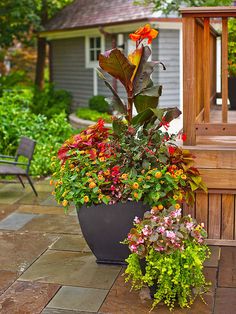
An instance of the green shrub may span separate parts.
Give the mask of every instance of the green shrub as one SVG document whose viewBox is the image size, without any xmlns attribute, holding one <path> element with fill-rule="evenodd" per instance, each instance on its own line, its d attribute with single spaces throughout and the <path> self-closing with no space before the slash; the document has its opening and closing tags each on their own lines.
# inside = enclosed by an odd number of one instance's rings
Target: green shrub
<svg viewBox="0 0 236 314">
<path fill-rule="evenodd" d="M 65 112 L 68 116 L 72 99 L 70 93 L 64 90 L 56 90 L 52 84 L 47 84 L 44 89 L 45 90 L 40 91 L 36 87 L 34 91 L 34 96 L 32 100 L 32 105 L 31 103 L 30 108 L 34 114 L 42 114 L 49 118 L 56 114 L 60 114 L 61 112 Z"/>
<path fill-rule="evenodd" d="M 106 122 L 109 123 L 111 123 L 111 115 L 110 115 L 107 113 L 101 113 L 95 110 L 92 110 L 88 108 L 78 108 L 76 112 L 76 114 L 79 118 L 87 120 L 90 120 L 96 122 L 101 118 Z"/>
<path fill-rule="evenodd" d="M 1 118 L 0 131 L 0 153 L 7 155 L 14 155 L 18 146 L 18 142 L 21 136 L 26 136 L 36 140 L 37 142 L 33 160 L 31 166 L 31 174 L 35 176 L 42 176 L 50 173 L 51 157 L 55 155 L 63 142 L 67 138 L 73 133 L 72 129 L 70 125 L 67 121 L 65 113 L 62 113 L 55 115 L 50 119 L 41 114 L 37 115 L 31 112 L 29 108 L 29 104 L 31 101 L 31 95 L 26 93 L 5 92 L 0 100 L 0 114 Z"/>
<path fill-rule="evenodd" d="M 236 76 L 236 21 L 233 17 L 233 19 L 230 19 L 228 23 L 228 38 L 229 36 L 228 43 L 228 60 L 229 68 L 228 68 L 230 77 L 231 76 L 234 77 Z"/>
<path fill-rule="evenodd" d="M 110 108 L 108 103 L 105 99 L 105 97 L 100 95 L 96 95 L 89 99 L 89 108 L 93 110 L 95 110 L 102 113 L 108 113 L 110 112 Z"/>
</svg>

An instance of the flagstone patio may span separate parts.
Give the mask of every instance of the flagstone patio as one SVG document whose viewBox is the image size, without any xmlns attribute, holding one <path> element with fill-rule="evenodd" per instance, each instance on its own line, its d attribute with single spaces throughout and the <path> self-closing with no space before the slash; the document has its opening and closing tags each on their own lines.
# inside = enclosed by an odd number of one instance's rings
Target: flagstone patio
<svg viewBox="0 0 236 314">
<path fill-rule="evenodd" d="M 47 179 L 34 184 L 40 196 L 35 196 L 28 186 L 25 190 L 18 184 L 6 184 L 0 183 L 0 313 L 5 314 L 77 314 L 81 313 L 138 314 L 148 313 L 151 305 L 147 288 L 140 292 L 130 292 L 130 286 L 124 283 L 122 275 L 124 270 L 121 266 L 97 265 L 94 257 L 85 243 L 79 226 L 74 208 L 70 208 L 68 214 L 64 215 L 64 209 L 55 202 L 51 194 L 52 189 Z M 200 299 L 195 302 L 191 309 L 184 310 L 178 309 L 173 313 L 210 314 L 236 314 L 236 248 L 230 247 L 211 247 L 212 253 L 211 258 L 205 265 L 206 278 L 212 282 L 210 290 L 205 296 L 206 305 Z M 165 306 L 160 305 L 151 313 L 170 313 Z"/>
</svg>

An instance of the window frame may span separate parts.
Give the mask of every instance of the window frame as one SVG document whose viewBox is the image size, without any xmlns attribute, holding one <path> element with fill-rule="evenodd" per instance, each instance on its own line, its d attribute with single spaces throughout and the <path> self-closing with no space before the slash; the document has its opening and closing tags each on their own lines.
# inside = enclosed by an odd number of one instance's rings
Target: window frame
<svg viewBox="0 0 236 314">
<path fill-rule="evenodd" d="M 105 50 L 105 38 L 103 34 L 92 34 L 85 37 L 85 64 L 86 68 L 97 68 L 98 66 L 98 60 L 92 61 L 90 59 L 90 53 L 91 49 L 90 44 L 90 39 L 93 38 L 100 38 L 101 50 L 101 52 L 104 52 Z M 92 48 L 94 51 L 99 49 L 95 48 Z"/>
</svg>

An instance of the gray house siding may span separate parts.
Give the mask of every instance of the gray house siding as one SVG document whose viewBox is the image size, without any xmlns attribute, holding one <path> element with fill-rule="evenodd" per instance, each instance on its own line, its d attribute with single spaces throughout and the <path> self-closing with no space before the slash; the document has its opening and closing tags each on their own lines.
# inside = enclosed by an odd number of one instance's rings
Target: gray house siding
<svg viewBox="0 0 236 314">
<path fill-rule="evenodd" d="M 73 107 L 82 106 L 86 106 L 88 100 L 93 94 L 93 69 L 87 69 L 85 66 L 85 38 L 83 37 L 76 38 L 55 40 L 51 41 L 52 51 L 52 72 L 53 80 L 57 88 L 64 89 L 68 91 L 72 94 L 74 103 Z"/>
<path fill-rule="evenodd" d="M 73 109 L 79 106 L 87 106 L 89 98 L 93 95 L 94 90 L 93 85 L 93 69 L 85 67 L 85 37 L 78 37 L 78 38 L 51 40 L 52 54 L 52 72 L 53 80 L 57 88 L 68 90 L 72 94 L 74 101 Z M 163 61 L 166 66 L 167 70 L 163 71 L 159 68 L 153 73 L 152 78 L 154 82 L 163 85 L 163 94 L 160 99 L 160 106 L 165 107 L 179 106 L 180 102 L 180 87 L 179 83 L 180 79 L 179 60 L 179 30 L 169 30 L 161 29 L 157 39 L 153 41 L 152 46 L 153 55 L 151 59 Z M 102 80 L 98 76 L 97 83 L 97 90 L 99 95 L 103 95 L 106 97 L 110 97 L 111 93 Z M 126 93 L 124 87 L 117 81 L 118 91 L 120 97 L 126 99 Z M 111 37 L 107 36 L 105 40 L 105 49 L 111 49 L 112 46 Z M 125 54 L 127 54 L 128 33 L 124 33 L 125 50 Z M 111 76 L 107 75 L 106 76 L 111 83 L 112 81 Z"/>
<path fill-rule="evenodd" d="M 180 53 L 179 30 L 169 30 L 161 29 L 158 36 L 158 40 L 154 40 L 152 44 L 152 50 L 153 52 L 152 59 L 162 61 L 166 67 L 166 71 L 163 71 L 160 66 L 154 71 L 152 78 L 154 82 L 159 84 L 163 86 L 163 90 L 162 95 L 160 98 L 160 107 L 172 107 L 180 105 Z"/>
</svg>

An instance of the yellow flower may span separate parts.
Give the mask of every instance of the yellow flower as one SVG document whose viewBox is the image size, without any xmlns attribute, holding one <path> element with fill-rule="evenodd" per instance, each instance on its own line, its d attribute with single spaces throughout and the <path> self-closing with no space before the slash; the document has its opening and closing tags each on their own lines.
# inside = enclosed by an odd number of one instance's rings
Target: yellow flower
<svg viewBox="0 0 236 314">
<path fill-rule="evenodd" d="M 56 156 L 54 156 L 51 158 L 51 162 L 52 161 L 56 160 Z"/>
<path fill-rule="evenodd" d="M 162 177 L 162 173 L 159 171 L 155 173 L 155 178 L 157 178 L 157 179 Z"/>
<path fill-rule="evenodd" d="M 103 180 L 105 178 L 101 175 L 98 175 L 98 180 Z"/>
<path fill-rule="evenodd" d="M 125 180 L 128 178 L 128 174 L 125 173 L 121 175 L 121 177 L 124 181 Z"/>
<path fill-rule="evenodd" d="M 186 180 L 187 176 L 184 174 L 182 174 L 181 177 L 183 180 Z"/>
<path fill-rule="evenodd" d="M 52 191 L 51 194 L 54 195 L 56 194 L 55 191 Z"/>
<path fill-rule="evenodd" d="M 51 165 L 51 167 L 55 167 L 55 162 L 52 162 Z"/>
<path fill-rule="evenodd" d="M 65 191 L 62 195 L 63 199 L 65 197 L 68 192 L 69 191 Z"/>
<path fill-rule="evenodd" d="M 139 188 L 139 184 L 136 182 L 134 182 L 132 186 L 133 189 L 138 189 Z"/>
<path fill-rule="evenodd" d="M 89 177 L 88 182 L 93 182 L 93 180 L 94 179 L 90 178 Z"/>
<path fill-rule="evenodd" d="M 92 173 L 88 172 L 87 171 L 86 176 L 91 176 L 91 174 Z"/>
<path fill-rule="evenodd" d="M 146 180 L 150 180 L 151 178 L 152 177 L 148 176 L 147 175 Z"/>
<path fill-rule="evenodd" d="M 99 194 L 98 197 L 99 201 L 100 200 L 103 198 L 103 194 Z"/>
<path fill-rule="evenodd" d="M 50 182 L 50 185 L 53 185 L 54 181 L 52 180 L 50 180 L 49 184 Z"/>
<path fill-rule="evenodd" d="M 159 210 L 162 210 L 164 208 L 162 204 L 159 204 L 158 207 Z"/>
<path fill-rule="evenodd" d="M 68 204 L 68 201 L 67 200 L 63 200 L 62 204 L 65 208 Z"/>
<path fill-rule="evenodd" d="M 89 188 L 91 189 L 96 187 L 96 183 L 92 181 L 91 183 L 90 181 Z"/>
<path fill-rule="evenodd" d="M 89 202 L 89 197 L 88 196 L 84 196 L 84 201 L 85 203 Z"/>
<path fill-rule="evenodd" d="M 178 200 L 179 196 L 178 198 L 178 195 L 174 194 L 176 195 L 173 195 L 173 199 L 176 200 Z"/>
<path fill-rule="evenodd" d="M 175 204 L 175 209 L 180 209 L 180 205 L 179 204 Z"/>
<path fill-rule="evenodd" d="M 70 169 L 74 169 L 75 166 L 73 165 L 75 164 L 71 164 L 69 165 Z"/>
<path fill-rule="evenodd" d="M 145 172 L 144 168 L 141 172 L 143 175 Z"/>
<path fill-rule="evenodd" d="M 100 157 L 99 160 L 100 162 L 104 162 L 105 161 L 105 157 Z"/>
<path fill-rule="evenodd" d="M 138 178 L 138 181 L 141 182 L 143 181 L 143 178 L 139 177 L 141 178 Z"/>
</svg>

